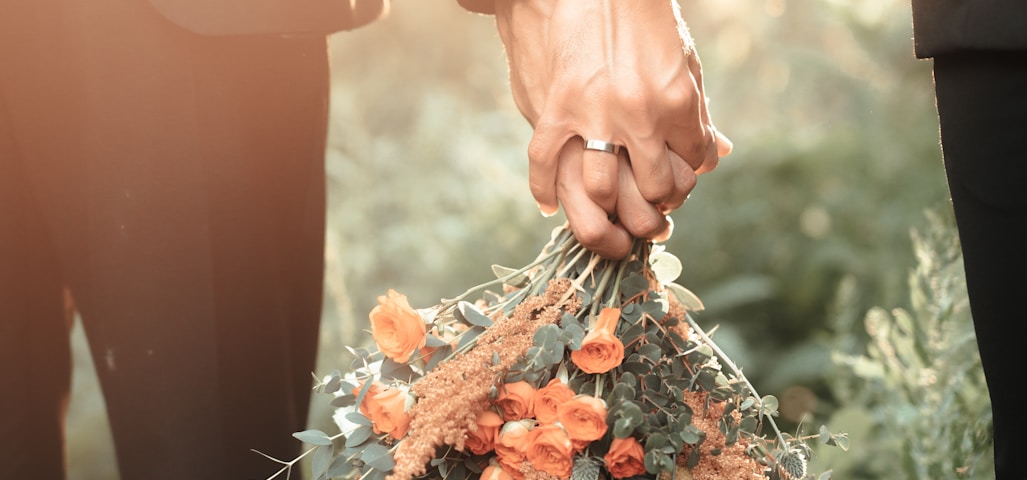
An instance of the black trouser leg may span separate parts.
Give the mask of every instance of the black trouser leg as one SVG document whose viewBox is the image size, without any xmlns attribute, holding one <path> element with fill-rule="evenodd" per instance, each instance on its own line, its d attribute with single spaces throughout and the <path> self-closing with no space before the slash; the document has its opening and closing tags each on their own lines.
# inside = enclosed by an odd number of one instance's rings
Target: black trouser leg
<svg viewBox="0 0 1027 480">
<path fill-rule="evenodd" d="M 1019 391 L 1025 365 L 1023 344 L 1027 318 L 1023 297 L 1027 290 L 1027 94 L 1027 53 L 967 52 L 936 57 L 935 78 L 945 164 L 963 252 L 969 297 L 979 348 L 992 402 L 997 479 L 1002 480 L 1027 480 L 1027 465 L 1019 455 L 1019 436 L 1027 427 L 1027 418 L 1023 415 Z"/>
</svg>

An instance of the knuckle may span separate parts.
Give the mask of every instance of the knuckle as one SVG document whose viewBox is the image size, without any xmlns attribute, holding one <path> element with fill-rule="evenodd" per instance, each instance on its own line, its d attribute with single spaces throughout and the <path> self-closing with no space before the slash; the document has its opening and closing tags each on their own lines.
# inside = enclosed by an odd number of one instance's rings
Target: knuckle
<svg viewBox="0 0 1027 480">
<path fill-rule="evenodd" d="M 665 227 L 665 221 L 662 216 L 656 215 L 639 215 L 626 225 L 634 236 L 640 238 L 649 239 L 662 231 Z"/>
<path fill-rule="evenodd" d="M 605 232 L 603 228 L 590 225 L 583 225 L 574 230 L 575 236 L 581 244 L 590 250 L 593 250 L 600 247 L 604 244 Z"/>
</svg>

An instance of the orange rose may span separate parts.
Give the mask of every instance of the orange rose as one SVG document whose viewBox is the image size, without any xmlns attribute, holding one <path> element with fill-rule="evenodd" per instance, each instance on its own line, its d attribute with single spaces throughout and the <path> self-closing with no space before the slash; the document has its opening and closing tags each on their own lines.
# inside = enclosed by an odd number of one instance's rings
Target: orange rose
<svg viewBox="0 0 1027 480">
<path fill-rule="evenodd" d="M 387 433 L 395 439 L 399 439 L 405 436 L 410 426 L 410 416 L 408 412 L 414 401 L 412 396 L 404 390 L 396 388 L 387 388 L 371 397 L 370 416 L 375 433 Z"/>
<path fill-rule="evenodd" d="M 528 434 L 527 443 L 526 458 L 536 470 L 545 472 L 563 479 L 568 479 L 572 473 L 574 452 L 572 443 L 565 430 L 558 425 L 543 425 L 535 428 Z"/>
<path fill-rule="evenodd" d="M 571 361 L 585 373 L 605 373 L 618 366 L 624 359 L 624 346 L 620 339 L 615 336 L 615 330 L 620 317 L 620 310 L 615 308 L 603 308 L 596 322 L 595 327 L 583 338 L 581 349 L 571 352 Z"/>
<path fill-rule="evenodd" d="M 477 455 L 482 455 L 491 452 L 494 448 L 495 440 L 500 428 L 504 424 L 503 419 L 495 412 L 491 410 L 484 410 L 478 417 L 476 421 L 477 427 L 477 431 L 468 431 L 465 440 L 465 446 L 472 452 Z"/>
<path fill-rule="evenodd" d="M 579 395 L 560 405 L 558 409 L 558 417 L 560 422 L 566 430 L 569 437 L 574 441 L 589 442 L 597 440 L 603 437 L 607 430 L 606 418 L 607 414 L 607 409 L 603 400 L 587 395 Z"/>
<path fill-rule="evenodd" d="M 514 480 L 512 476 L 498 465 L 490 465 L 481 472 L 480 480 Z"/>
<path fill-rule="evenodd" d="M 513 421 L 534 417 L 534 403 L 535 389 L 531 384 L 521 381 L 502 385 L 499 395 L 494 403 L 499 408 L 504 420 L 509 421 Z"/>
<path fill-rule="evenodd" d="M 370 405 L 374 402 L 371 399 L 377 394 L 381 392 L 385 389 L 385 385 L 376 381 L 372 383 L 359 406 L 360 413 L 369 418 L 371 417 L 371 409 Z M 351 391 L 355 397 L 358 396 L 365 383 L 361 383 Z"/>
<path fill-rule="evenodd" d="M 535 424 L 532 420 L 509 421 L 502 427 L 496 439 L 494 449 L 498 460 L 504 471 L 518 480 L 522 480 L 524 476 L 519 467 L 526 457 L 527 439 Z"/>
<path fill-rule="evenodd" d="M 386 296 L 378 296 L 379 305 L 373 308 L 369 315 L 372 329 L 372 335 L 380 351 L 390 358 L 400 363 L 406 363 L 412 354 L 424 347 L 426 339 L 426 326 L 424 321 L 421 317 L 409 304 L 406 296 L 389 289 Z"/>
<path fill-rule="evenodd" d="M 562 404 L 574 397 L 575 393 L 568 386 L 559 379 L 552 379 L 547 386 L 537 391 L 534 397 L 534 410 L 535 418 L 542 424 L 551 424 L 558 421 L 557 408 Z"/>
<path fill-rule="evenodd" d="M 607 469 L 613 478 L 624 478 L 636 476 L 646 473 L 644 462 L 644 457 L 645 453 L 641 444 L 633 437 L 626 438 L 615 438 L 612 442 L 609 450 L 604 457 Z"/>
</svg>

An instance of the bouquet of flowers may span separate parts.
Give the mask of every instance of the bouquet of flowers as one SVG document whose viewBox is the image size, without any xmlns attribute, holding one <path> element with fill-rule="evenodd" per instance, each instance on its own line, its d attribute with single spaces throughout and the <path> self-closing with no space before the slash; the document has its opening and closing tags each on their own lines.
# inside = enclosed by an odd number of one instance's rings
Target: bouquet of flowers
<svg viewBox="0 0 1027 480">
<path fill-rule="evenodd" d="M 390 289 L 370 314 L 371 332 L 377 349 L 349 348 L 355 359 L 347 373 L 335 372 L 317 381 L 316 391 L 333 394 L 340 434 L 332 435 L 312 429 L 294 435 L 310 445 L 312 473 L 318 479 L 407 480 L 417 478 L 511 480 L 594 480 L 599 478 L 762 479 L 805 479 L 811 448 L 804 442 L 812 438 L 846 448 L 847 438 L 821 428 L 820 435 L 798 438 L 781 433 L 773 421 L 777 403 L 773 396 L 759 397 L 750 383 L 690 316 L 704 307 L 699 299 L 674 281 L 682 269 L 678 259 L 658 245 L 637 240 L 631 255 L 620 261 L 604 260 L 581 247 L 566 227 L 560 227 L 536 259 L 520 269 L 492 266 L 497 279 L 427 308 L 414 309 L 403 295 Z M 284 473 L 295 463 L 281 461 Z"/>
</svg>

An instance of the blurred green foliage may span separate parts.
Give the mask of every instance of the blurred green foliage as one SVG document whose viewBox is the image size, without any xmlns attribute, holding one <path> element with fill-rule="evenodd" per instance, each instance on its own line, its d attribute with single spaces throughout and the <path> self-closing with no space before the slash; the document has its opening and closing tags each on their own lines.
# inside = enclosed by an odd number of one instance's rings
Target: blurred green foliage
<svg viewBox="0 0 1027 480">
<path fill-rule="evenodd" d="M 834 469 L 841 478 L 901 478 L 913 480 L 994 478 L 990 401 L 970 315 L 961 255 L 953 221 L 948 218 L 931 213 L 926 226 L 913 231 L 913 249 L 919 262 L 909 275 L 911 308 L 887 310 L 876 306 L 863 316 L 863 324 L 871 339 L 864 346 L 851 335 L 836 336 L 835 363 L 843 369 L 831 378 L 832 388 L 846 403 L 829 420 L 835 428 L 851 428 L 858 437 L 852 440 L 862 446 L 844 457 L 825 450 L 819 463 Z M 843 331 L 859 316 L 852 305 L 855 282 L 842 281 L 833 322 Z"/>
<path fill-rule="evenodd" d="M 719 323 L 716 339 L 762 393 L 778 395 L 786 427 L 817 429 L 842 403 L 831 386 L 831 352 L 839 335 L 866 335 L 855 325 L 845 332 L 829 320 L 831 302 L 843 277 L 854 284 L 850 308 L 865 312 L 875 305 L 910 306 L 906 275 L 915 263 L 907 233 L 929 207 L 948 213 L 946 186 L 939 151 L 929 63 L 912 58 L 910 9 L 907 0 L 687 0 L 681 3 L 703 63 L 705 86 L 714 122 L 735 143 L 735 152 L 702 178 L 686 205 L 673 214 L 677 230 L 666 246 L 685 263 L 680 282 L 701 296 L 708 309 L 697 319 L 708 327 Z M 325 311 L 320 366 L 323 374 L 349 362 L 341 346 L 367 342 L 367 313 L 388 287 L 406 293 L 414 306 L 429 305 L 491 277 L 490 264 L 521 265 L 532 259 L 562 217 L 541 218 L 528 191 L 526 149 L 532 132 L 514 106 L 509 92 L 505 57 L 491 17 L 469 14 L 451 0 L 394 0 L 391 14 L 380 22 L 332 37 L 333 82 L 327 163 L 330 193 Z M 79 427 L 103 409 L 96 397 L 75 396 L 95 405 L 72 419 L 72 449 L 93 437 Z M 315 398 L 311 424 L 331 429 L 328 408 Z M 111 478 L 84 473 L 77 478 Z"/>
</svg>

